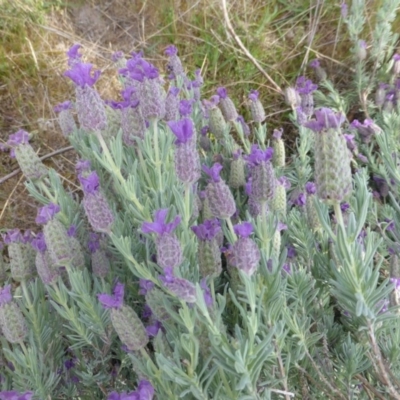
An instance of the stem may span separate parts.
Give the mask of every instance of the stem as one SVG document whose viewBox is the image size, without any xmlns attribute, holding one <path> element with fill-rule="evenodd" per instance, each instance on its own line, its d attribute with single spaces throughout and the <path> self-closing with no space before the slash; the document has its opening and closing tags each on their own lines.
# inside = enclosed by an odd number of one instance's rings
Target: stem
<svg viewBox="0 0 400 400">
<path fill-rule="evenodd" d="M 191 217 L 190 208 L 190 197 L 191 185 L 187 183 L 186 185 L 185 183 L 185 222 L 187 226 L 189 225 L 190 217 Z"/>
<path fill-rule="evenodd" d="M 232 233 L 232 234 L 235 242 L 237 240 L 237 236 L 234 231 L 233 225 L 230 218 L 228 218 L 225 220 L 231 233 Z"/>
<path fill-rule="evenodd" d="M 285 372 L 285 370 L 281 356 L 280 350 L 275 340 L 275 349 L 277 353 L 278 362 L 283 385 L 285 392 L 288 392 L 285 395 L 285 399 L 288 400 L 290 400 L 290 395 L 288 394 L 289 390 L 287 383 L 287 378 Z"/>
<path fill-rule="evenodd" d="M 137 152 L 139 156 L 139 160 L 142 168 L 142 170 L 144 174 L 146 179 L 149 186 L 150 187 L 152 187 L 151 181 L 150 177 L 148 173 L 147 166 L 143 157 L 143 155 L 140 149 L 138 147 Z"/>
<path fill-rule="evenodd" d="M 231 399 L 235 399 L 237 398 L 232 391 L 230 386 L 231 386 L 228 381 L 224 372 L 224 371 L 222 367 L 219 367 L 219 369 L 220 375 L 224 383 L 224 385 L 229 395 L 230 400 Z"/>
<path fill-rule="evenodd" d="M 155 161 L 157 174 L 157 176 L 159 185 L 158 186 L 161 192 L 163 191 L 163 188 L 161 174 L 161 164 L 159 151 L 158 132 L 158 122 L 156 118 L 154 118 L 151 122 L 153 130 L 154 138 Z"/>
<path fill-rule="evenodd" d="M 96 136 L 103 150 L 103 152 L 107 160 L 113 171 L 113 174 L 115 174 L 120 183 L 122 187 L 126 187 L 126 182 L 120 170 L 115 163 L 105 141 L 100 132 L 96 131 Z M 132 193 L 131 195 L 131 199 L 137 208 L 143 213 L 143 207 L 141 203 L 139 201 L 136 196 L 136 194 Z"/>
<path fill-rule="evenodd" d="M 338 226 L 342 227 L 344 233 L 345 233 L 345 229 L 342 212 L 340 207 L 340 203 L 339 202 L 335 202 L 334 205 L 334 210 Z"/>
</svg>

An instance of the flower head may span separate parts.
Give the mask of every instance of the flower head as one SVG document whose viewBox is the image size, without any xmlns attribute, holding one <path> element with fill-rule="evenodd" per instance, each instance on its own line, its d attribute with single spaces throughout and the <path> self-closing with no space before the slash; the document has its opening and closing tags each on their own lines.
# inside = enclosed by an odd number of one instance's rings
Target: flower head
<svg viewBox="0 0 400 400">
<path fill-rule="evenodd" d="M 82 57 L 82 56 L 79 52 L 79 50 L 82 46 L 79 44 L 75 44 L 67 51 L 68 61 L 68 65 L 72 66 L 74 63 L 79 62 Z"/>
<path fill-rule="evenodd" d="M 114 288 L 113 295 L 105 294 L 100 294 L 98 295 L 98 299 L 104 308 L 121 308 L 123 304 L 124 290 L 124 284 L 118 282 L 115 286 Z"/>
<path fill-rule="evenodd" d="M 53 219 L 54 215 L 58 213 L 61 210 L 59 205 L 53 203 L 49 203 L 49 204 L 43 207 L 39 208 L 37 217 L 36 218 L 35 222 L 39 224 L 45 224 L 52 219 Z"/>
<path fill-rule="evenodd" d="M 218 95 L 220 99 L 224 99 L 228 97 L 226 88 L 224 87 L 219 87 L 217 90 L 217 95 Z"/>
<path fill-rule="evenodd" d="M 257 101 L 259 96 L 259 92 L 256 90 L 251 90 L 248 96 L 249 99 L 254 102 L 255 101 Z"/>
<path fill-rule="evenodd" d="M 42 253 L 43 253 L 46 251 L 47 247 L 45 241 L 44 236 L 45 235 L 41 232 L 37 234 L 36 238 L 34 238 L 31 242 L 32 247 L 36 250 Z"/>
<path fill-rule="evenodd" d="M 17 146 L 21 144 L 28 144 L 29 142 L 29 133 L 23 130 L 20 130 L 15 133 L 16 134 L 11 134 L 7 142 L 8 145 L 13 147 Z"/>
<path fill-rule="evenodd" d="M 311 61 L 309 65 L 310 67 L 315 69 L 320 67 L 320 61 L 317 59 L 313 59 L 315 60 Z"/>
<path fill-rule="evenodd" d="M 272 137 L 275 139 L 281 139 L 282 137 L 283 132 L 283 128 L 279 129 L 274 129 Z"/>
<path fill-rule="evenodd" d="M 179 106 L 179 111 L 182 116 L 187 116 L 191 114 L 192 112 L 192 106 L 194 102 L 194 99 L 188 99 L 190 100 L 184 99 L 180 101 Z"/>
<path fill-rule="evenodd" d="M 310 94 L 316 90 L 318 89 L 318 85 L 314 84 L 311 80 L 306 79 L 306 77 L 302 76 L 300 76 L 296 81 L 296 89 L 299 94 L 301 94 L 305 95 Z"/>
<path fill-rule="evenodd" d="M 308 195 L 311 195 L 316 193 L 316 187 L 315 183 L 311 182 L 307 182 L 305 186 L 306 191 Z"/>
<path fill-rule="evenodd" d="M 243 222 L 245 223 L 235 225 L 234 228 L 234 230 L 235 234 L 243 238 L 250 236 L 253 231 L 253 227 L 252 223 L 248 222 Z"/>
<path fill-rule="evenodd" d="M 210 177 L 213 182 L 219 182 L 221 179 L 219 175 L 223 167 L 220 163 L 216 163 L 210 168 L 205 165 L 202 168 L 205 173 Z"/>
<path fill-rule="evenodd" d="M 98 191 L 100 185 L 100 181 L 96 171 L 92 171 L 87 177 L 80 175 L 78 177 L 83 187 L 84 192 L 87 193 L 94 193 Z"/>
<path fill-rule="evenodd" d="M 77 62 L 71 68 L 63 74 L 68 77 L 79 87 L 84 88 L 86 84 L 91 87 L 95 84 L 99 77 L 101 72 L 97 70 L 92 77 L 91 72 L 93 65 L 89 63 L 85 63 Z"/>
<path fill-rule="evenodd" d="M 154 213 L 154 222 L 144 222 L 142 225 L 142 231 L 145 233 L 156 233 L 160 235 L 167 233 L 171 233 L 179 224 L 181 220 L 180 216 L 176 216 L 174 220 L 170 223 L 165 223 L 166 218 L 168 214 L 169 209 L 160 209 Z"/>
<path fill-rule="evenodd" d="M 176 138 L 175 144 L 178 145 L 186 143 L 190 141 L 193 136 L 194 132 L 194 128 L 192 120 L 188 118 L 185 118 L 179 121 L 171 121 L 167 122 L 167 124 L 177 139 Z"/>
<path fill-rule="evenodd" d="M 178 51 L 177 47 L 173 45 L 169 45 L 166 49 L 164 53 L 169 57 L 176 55 L 177 55 Z"/>
<path fill-rule="evenodd" d="M 208 220 L 204 221 L 204 223 L 197 226 L 192 226 L 191 228 L 192 230 L 198 238 L 199 239 L 205 241 L 205 240 L 209 241 L 215 238 L 216 236 L 221 230 L 220 222 L 216 219 L 210 219 L 212 220 Z"/>
<path fill-rule="evenodd" d="M 264 151 L 260 149 L 258 145 L 254 144 L 251 149 L 251 153 L 247 156 L 245 158 L 248 162 L 250 165 L 254 166 L 259 165 L 263 162 L 267 162 L 271 160 L 273 155 L 274 151 L 272 147 L 270 147 L 265 150 Z"/>
<path fill-rule="evenodd" d="M 91 164 L 89 160 L 79 160 L 76 165 L 76 172 L 77 170 L 78 174 L 81 174 L 86 171 L 89 171 L 91 167 Z"/>
<path fill-rule="evenodd" d="M 315 119 L 308 122 L 303 125 L 307 127 L 315 132 L 320 132 L 325 129 L 338 129 L 342 124 L 345 120 L 345 115 L 339 112 L 335 114 L 331 109 L 327 108 L 321 108 L 315 111 Z"/>
</svg>

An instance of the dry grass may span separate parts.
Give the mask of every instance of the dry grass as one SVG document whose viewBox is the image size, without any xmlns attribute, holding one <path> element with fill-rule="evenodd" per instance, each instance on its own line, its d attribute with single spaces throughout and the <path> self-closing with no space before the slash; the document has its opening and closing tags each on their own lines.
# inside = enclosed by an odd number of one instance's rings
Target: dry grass
<svg viewBox="0 0 400 400">
<path fill-rule="evenodd" d="M 14 2 L 15 11 L 0 17 L 0 27 L 6 34 L 0 43 L 0 142 L 6 141 L 9 135 L 22 128 L 33 134 L 32 144 L 40 156 L 69 145 L 58 130 L 53 108 L 55 104 L 73 97 L 73 88 L 62 75 L 66 68 L 66 51 L 74 43 L 81 43 L 84 48 L 84 59 L 93 63 L 104 72 L 97 86 L 104 99 L 117 96 L 118 85 L 110 57 L 115 50 L 122 50 L 127 53 L 144 48 L 147 57 L 163 69 L 163 51 L 170 42 L 176 45 L 188 70 L 202 68 L 206 83 L 204 90 L 205 96 L 210 96 L 217 86 L 225 85 L 241 110 L 246 115 L 244 107 L 246 96 L 250 89 L 259 89 L 272 127 L 289 124 L 285 118 L 287 109 L 276 89 L 265 77 L 260 68 L 279 86 L 284 87 L 293 81 L 316 55 L 321 58 L 326 68 L 340 74 L 340 61 L 335 61 L 343 55 L 343 45 L 337 43 L 337 21 L 339 13 L 336 2 L 317 2 L 311 7 L 302 0 L 271 1 L 255 0 L 238 0 L 228 2 L 228 10 L 232 25 L 246 48 L 259 64 L 259 69 L 249 59 L 245 51 L 238 46 L 225 24 L 219 0 L 146 0 L 135 2 L 128 0 L 97 0 L 85 1 L 71 0 L 62 6 L 55 7 L 56 1 L 49 1 L 47 9 L 39 10 L 24 0 Z M 33 228 L 37 205 L 28 195 L 20 174 L 1 185 L 0 200 L 0 228 Z M 46 160 L 47 165 L 56 169 L 65 181 L 74 190 L 74 164 L 76 156 L 72 151 Z M 16 162 L 4 153 L 0 155 L 0 178 L 17 168 Z M 21 14 L 24 22 L 21 26 Z"/>
</svg>

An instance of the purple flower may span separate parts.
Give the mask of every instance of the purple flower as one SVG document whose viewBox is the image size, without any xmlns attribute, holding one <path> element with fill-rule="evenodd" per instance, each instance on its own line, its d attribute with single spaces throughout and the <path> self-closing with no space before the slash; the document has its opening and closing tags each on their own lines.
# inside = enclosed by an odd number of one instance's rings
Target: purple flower
<svg viewBox="0 0 400 400">
<path fill-rule="evenodd" d="M 150 382 L 146 380 L 141 380 L 139 383 L 137 390 L 139 394 L 140 398 L 140 400 L 152 400 L 154 395 L 154 389 Z"/>
<path fill-rule="evenodd" d="M 305 127 L 307 127 L 315 132 L 320 132 L 325 129 L 338 129 L 345 120 L 345 116 L 341 113 L 334 113 L 331 109 L 327 108 L 321 108 L 315 111 L 315 115 L 316 119 L 310 121 L 304 124 Z"/>
<path fill-rule="evenodd" d="M 343 213 L 347 212 L 348 209 L 349 211 L 350 205 L 347 203 L 345 202 L 340 205 L 341 210 Z"/>
<path fill-rule="evenodd" d="M 235 225 L 234 227 L 234 231 L 237 236 L 244 238 L 250 236 L 253 231 L 253 225 L 249 222 L 243 222 L 245 223 Z"/>
<path fill-rule="evenodd" d="M 213 182 L 219 182 L 221 179 L 219 175 L 223 167 L 220 163 L 216 163 L 210 168 L 205 165 L 203 165 L 203 171 L 210 177 Z"/>
<path fill-rule="evenodd" d="M 251 90 L 248 96 L 249 99 L 254 102 L 258 100 L 259 96 L 259 92 L 256 90 Z"/>
<path fill-rule="evenodd" d="M 71 359 L 73 358 L 66 360 L 64 363 L 65 368 L 68 370 L 72 369 L 76 364 L 76 359 Z"/>
<path fill-rule="evenodd" d="M 36 250 L 42 253 L 44 253 L 47 249 L 46 242 L 45 244 L 44 234 L 41 232 L 37 234 L 36 238 L 34 238 L 31 242 L 32 247 Z"/>
<path fill-rule="evenodd" d="M 173 45 L 169 45 L 166 49 L 164 53 L 169 57 L 176 55 L 177 55 L 178 51 L 177 47 Z"/>
<path fill-rule="evenodd" d="M 244 117 L 242 115 L 238 115 L 238 116 L 236 120 L 241 126 L 244 134 L 245 136 L 249 136 L 250 134 L 250 129 L 249 125 L 245 122 Z"/>
<path fill-rule="evenodd" d="M 306 197 L 304 193 L 302 192 L 301 192 L 296 199 L 295 199 L 293 203 L 298 206 L 304 206 L 306 203 Z"/>
<path fill-rule="evenodd" d="M 89 63 L 82 63 L 78 62 L 73 65 L 71 69 L 65 72 L 63 75 L 69 77 L 78 87 L 84 88 L 86 84 L 91 87 L 95 84 L 99 77 L 101 72 L 96 70 L 92 78 L 91 72 L 93 65 Z"/>
<path fill-rule="evenodd" d="M 5 286 L 1 289 L 0 290 L 0 306 L 2 306 L 12 301 L 11 286 L 10 284 Z"/>
<path fill-rule="evenodd" d="M 91 164 L 89 160 L 79 160 L 76 165 L 76 172 L 77 170 L 78 174 L 82 174 L 82 173 L 90 170 L 91 166 Z"/>
<path fill-rule="evenodd" d="M 263 162 L 267 162 L 271 160 L 273 155 L 274 151 L 272 147 L 270 147 L 265 150 L 264 151 L 259 148 L 258 145 L 254 144 L 251 149 L 251 153 L 247 156 L 244 157 L 250 165 L 255 166 L 259 165 Z"/>
<path fill-rule="evenodd" d="M 100 249 L 100 235 L 99 235 L 95 233 L 91 233 L 89 237 L 88 246 L 90 253 L 94 253 L 98 250 Z"/>
<path fill-rule="evenodd" d="M 76 225 L 73 224 L 68 228 L 67 233 L 69 237 L 76 237 L 77 235 L 77 229 Z"/>
<path fill-rule="evenodd" d="M 8 145 L 13 147 L 17 146 L 21 144 L 28 144 L 29 142 L 29 133 L 23 130 L 20 130 L 15 133 L 16 134 L 11 134 L 7 142 Z"/>
<path fill-rule="evenodd" d="M 343 135 L 346 141 L 347 147 L 351 152 L 355 150 L 356 146 L 354 139 L 355 136 L 351 134 L 345 134 Z"/>
<path fill-rule="evenodd" d="M 117 51 L 113 53 L 111 58 L 113 62 L 116 62 L 120 60 L 124 57 L 124 53 L 121 51 Z"/>
<path fill-rule="evenodd" d="M 194 132 L 194 128 L 192 120 L 188 118 L 185 118 L 179 121 L 171 121 L 167 122 L 167 124 L 173 133 L 177 138 L 175 142 L 176 145 L 184 144 L 189 142 L 193 136 Z"/>
<path fill-rule="evenodd" d="M 28 391 L 24 393 L 20 393 L 16 391 L 3 391 L 1 392 L 0 393 L 0 400 L 31 400 L 33 395 L 33 393 L 32 391 Z"/>
<path fill-rule="evenodd" d="M 183 117 L 191 115 L 192 111 L 192 104 L 194 103 L 194 99 L 188 99 L 190 100 L 184 99 L 180 101 L 179 106 L 179 111 L 181 115 Z"/>
<path fill-rule="evenodd" d="M 60 103 L 53 108 L 54 111 L 58 113 L 65 110 L 72 109 L 73 107 L 71 101 L 69 101 L 67 100 L 66 102 Z"/>
<path fill-rule="evenodd" d="M 139 289 L 139 294 L 143 295 L 147 295 L 145 294 L 150 291 L 154 288 L 154 284 L 152 281 L 143 279 L 140 279 L 139 281 L 140 291 Z"/>
<path fill-rule="evenodd" d="M 310 94 L 316 90 L 318 89 L 318 85 L 314 84 L 311 80 L 306 79 L 306 77 L 302 76 L 300 76 L 296 81 L 296 89 L 299 94 L 306 95 Z"/>
<path fill-rule="evenodd" d="M 19 229 L 11 229 L 10 231 L 9 229 L 5 235 L 3 235 L 3 239 L 6 244 L 9 244 L 17 242 L 17 243 L 22 242 L 22 235 Z"/>
<path fill-rule="evenodd" d="M 75 63 L 80 61 L 80 60 L 82 56 L 83 55 L 79 54 L 79 50 L 82 46 L 79 44 L 75 44 L 67 51 L 68 61 L 68 65 L 71 66 Z"/>
<path fill-rule="evenodd" d="M 126 72 L 131 79 L 132 79 L 143 83 L 145 78 L 150 79 L 155 79 L 159 77 L 159 73 L 157 68 L 153 65 L 142 58 L 134 58 L 127 61 L 127 68 L 119 71 Z"/>
<path fill-rule="evenodd" d="M 181 299 L 189 303 L 196 303 L 196 289 L 194 285 L 190 282 L 188 280 L 176 277 L 173 274 L 173 268 L 169 267 L 164 268 L 164 276 L 159 276 L 160 281 L 164 284 L 165 287 L 169 290 L 175 295 Z"/>
<path fill-rule="evenodd" d="M 192 230 L 198 238 L 199 239 L 205 241 L 209 241 L 215 238 L 216 236 L 221 230 L 220 222 L 216 219 L 210 219 L 212 220 L 207 220 L 202 224 L 195 226 L 191 227 Z"/>
<path fill-rule="evenodd" d="M 123 304 L 124 290 L 124 284 L 117 282 L 117 283 L 114 288 L 113 295 L 105 294 L 105 293 L 97 295 L 98 299 L 104 308 L 121 308 Z"/>
<path fill-rule="evenodd" d="M 219 87 L 217 90 L 217 95 L 220 97 L 218 98 L 224 99 L 228 97 L 226 88 L 224 87 Z"/>
<path fill-rule="evenodd" d="M 218 95 L 214 95 L 208 100 L 204 99 L 202 102 L 203 106 L 208 110 L 209 110 L 215 107 L 219 104 L 220 100 L 220 98 Z"/>
<path fill-rule="evenodd" d="M 162 323 L 159 321 L 155 321 L 152 325 L 148 325 L 146 328 L 146 331 L 148 335 L 154 337 L 158 335 L 159 330 L 162 330 Z"/>
<path fill-rule="evenodd" d="M 53 218 L 55 214 L 56 214 L 61 210 L 59 205 L 52 203 L 50 203 L 46 206 L 42 207 L 38 210 L 38 214 L 36 218 L 35 222 L 39 224 L 45 224 Z"/>
<path fill-rule="evenodd" d="M 294 247 L 295 246 L 290 245 L 288 246 L 287 247 L 287 257 L 291 259 L 294 259 L 292 258 L 296 257 L 297 253 Z"/>
<path fill-rule="evenodd" d="M 357 157 L 360 161 L 364 163 L 368 163 L 368 158 L 362 154 L 360 152 L 357 156 Z"/>
<path fill-rule="evenodd" d="M 307 182 L 305 186 L 306 191 L 308 195 L 311 195 L 316 193 L 316 187 L 315 183 L 311 182 Z"/>
<path fill-rule="evenodd" d="M 179 224 L 181 220 L 180 216 L 176 216 L 173 222 L 169 223 L 165 223 L 166 218 L 168 214 L 169 209 L 160 209 L 154 213 L 154 223 L 148 222 L 144 222 L 141 229 L 143 233 L 156 233 L 160 235 L 167 233 L 171 233 Z"/>
<path fill-rule="evenodd" d="M 279 179 L 278 177 L 278 183 L 284 187 L 285 189 L 289 189 L 291 186 L 291 184 L 287 177 L 283 176 L 282 175 Z"/>
<path fill-rule="evenodd" d="M 207 285 L 206 280 L 206 278 L 203 278 L 201 281 L 200 285 L 203 290 L 204 297 L 204 301 L 205 301 L 207 307 L 211 307 L 213 304 L 213 298 L 210 289 Z"/>
<path fill-rule="evenodd" d="M 83 187 L 84 192 L 87 193 L 94 193 L 98 191 L 99 190 L 100 184 L 99 178 L 96 171 L 92 171 L 87 177 L 85 177 L 81 175 L 78 176 L 79 180 Z"/>
<path fill-rule="evenodd" d="M 320 61 L 317 59 L 313 59 L 315 60 L 311 61 L 309 65 L 310 67 L 315 69 L 320 67 Z"/>
</svg>

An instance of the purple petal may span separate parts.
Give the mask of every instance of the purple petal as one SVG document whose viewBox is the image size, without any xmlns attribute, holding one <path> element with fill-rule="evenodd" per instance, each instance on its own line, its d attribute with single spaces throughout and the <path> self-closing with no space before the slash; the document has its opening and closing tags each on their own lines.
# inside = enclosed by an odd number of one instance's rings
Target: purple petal
<svg viewBox="0 0 400 400">
<path fill-rule="evenodd" d="M 217 90 L 217 96 L 218 94 L 219 98 L 224 99 L 228 97 L 227 95 L 227 91 L 225 87 L 219 87 Z"/>
<path fill-rule="evenodd" d="M 1 289 L 0 290 L 0 306 L 1 306 L 8 303 L 12 301 L 11 286 L 10 284 L 5 286 Z"/>
<path fill-rule="evenodd" d="M 220 163 L 216 163 L 210 168 L 205 165 L 202 168 L 205 173 L 210 176 L 211 180 L 214 182 L 219 182 L 221 178 L 219 177 L 220 173 L 223 168 L 223 167 Z"/>
</svg>

